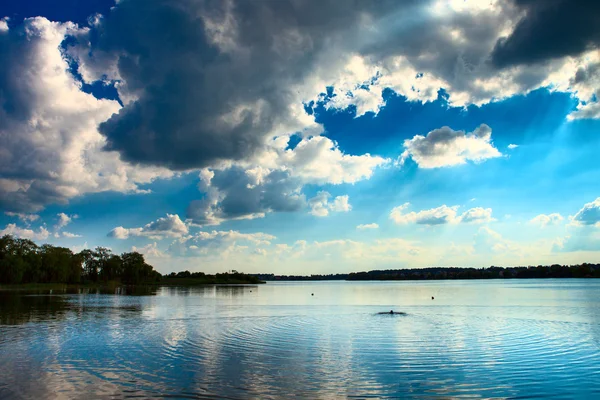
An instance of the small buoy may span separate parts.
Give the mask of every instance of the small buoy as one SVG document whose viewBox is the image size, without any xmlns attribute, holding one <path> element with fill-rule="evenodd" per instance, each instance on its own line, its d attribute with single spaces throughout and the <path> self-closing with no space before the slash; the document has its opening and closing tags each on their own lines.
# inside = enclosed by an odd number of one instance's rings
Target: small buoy
<svg viewBox="0 0 600 400">
<path fill-rule="evenodd" d="M 252 290 L 249 291 L 252 292 Z"/>
<path fill-rule="evenodd" d="M 311 293 L 311 296 L 314 296 L 314 293 Z"/>
<path fill-rule="evenodd" d="M 432 296 L 431 299 L 434 300 L 434 296 Z"/>
</svg>

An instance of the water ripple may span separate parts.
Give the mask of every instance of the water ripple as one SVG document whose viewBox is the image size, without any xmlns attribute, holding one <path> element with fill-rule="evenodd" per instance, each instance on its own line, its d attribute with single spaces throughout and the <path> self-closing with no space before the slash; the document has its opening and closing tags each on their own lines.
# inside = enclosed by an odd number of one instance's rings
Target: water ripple
<svg viewBox="0 0 600 400">
<path fill-rule="evenodd" d="M 94 397 L 129 398 L 164 397 L 202 399 L 227 398 L 286 398 L 293 395 L 302 398 L 529 398 L 544 397 L 567 398 L 591 398 L 600 395 L 600 319 L 586 307 L 595 307 L 596 303 L 552 307 L 528 306 L 525 300 L 522 307 L 393 304 L 393 295 L 383 308 L 369 305 L 369 288 L 349 285 L 353 293 L 364 289 L 365 304 L 279 305 L 289 291 L 284 286 L 262 295 L 259 288 L 250 300 L 239 301 L 235 296 L 178 295 L 170 292 L 157 297 L 131 296 L 76 295 L 53 299 L 51 309 L 38 299 L 21 303 L 28 307 L 26 316 L 12 311 L 0 327 L 0 398 L 39 398 L 53 392 L 58 397 L 75 397 L 84 392 L 94 393 Z M 377 315 L 382 308 L 406 311 L 408 315 Z"/>
</svg>

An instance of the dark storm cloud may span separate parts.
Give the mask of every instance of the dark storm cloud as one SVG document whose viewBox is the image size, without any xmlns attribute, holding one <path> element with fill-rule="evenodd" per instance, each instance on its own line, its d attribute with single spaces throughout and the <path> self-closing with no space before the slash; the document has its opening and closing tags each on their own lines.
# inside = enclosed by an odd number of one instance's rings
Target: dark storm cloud
<svg viewBox="0 0 600 400">
<path fill-rule="evenodd" d="M 306 206 L 305 196 L 300 193 L 301 183 L 297 178 L 291 177 L 289 171 L 276 170 L 268 173 L 259 184 L 254 182 L 242 168 L 234 167 L 229 169 L 214 171 L 214 175 L 210 181 L 202 181 L 199 188 L 206 193 L 206 197 L 200 200 L 192 201 L 187 210 L 187 217 L 197 224 L 204 225 L 219 224 L 222 220 L 255 218 L 270 212 L 290 212 L 297 211 Z"/>
<path fill-rule="evenodd" d="M 525 15 L 518 23 L 514 30 L 509 36 L 498 41 L 492 53 L 492 61 L 495 66 L 502 67 L 523 64 L 531 64 L 565 56 L 576 56 L 587 50 L 598 48 L 600 44 L 600 1 L 594 0 L 514 0 L 514 3 L 524 11 Z"/>
<path fill-rule="evenodd" d="M 123 82 L 122 93 L 136 98 L 99 127 L 108 140 L 107 148 L 119 151 L 123 158 L 134 163 L 161 165 L 174 169 L 184 169 L 208 166 L 219 160 L 240 160 L 253 154 L 263 145 L 266 134 L 275 130 L 279 134 L 302 127 L 290 113 L 290 105 L 299 103 L 296 86 L 300 84 L 320 65 L 340 63 L 336 52 L 343 50 L 345 42 L 354 38 L 345 32 L 351 29 L 356 33 L 356 27 L 366 16 L 377 17 L 393 7 L 398 8 L 395 2 L 381 1 L 377 2 L 357 1 L 340 3 L 336 1 L 299 1 L 219 2 L 182 0 L 170 1 L 125 0 L 121 2 L 91 30 L 92 56 L 114 55 L 119 75 Z"/>
</svg>

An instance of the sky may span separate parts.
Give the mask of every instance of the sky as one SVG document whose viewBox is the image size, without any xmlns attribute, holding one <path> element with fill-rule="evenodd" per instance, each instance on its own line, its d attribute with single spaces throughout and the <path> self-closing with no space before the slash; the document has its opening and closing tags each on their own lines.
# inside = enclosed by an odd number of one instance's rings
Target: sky
<svg viewBox="0 0 600 400">
<path fill-rule="evenodd" d="M 289 0 L 242 1 L 160 0 L 24 0 L 0 4 L 0 233 L 74 249 L 109 247 L 113 252 L 138 251 L 161 273 L 185 270 L 215 273 L 234 269 L 251 273 L 322 274 L 369 270 L 453 266 L 481 267 L 600 262 L 600 2 L 584 0 L 418 0 L 394 1 Z"/>
</svg>

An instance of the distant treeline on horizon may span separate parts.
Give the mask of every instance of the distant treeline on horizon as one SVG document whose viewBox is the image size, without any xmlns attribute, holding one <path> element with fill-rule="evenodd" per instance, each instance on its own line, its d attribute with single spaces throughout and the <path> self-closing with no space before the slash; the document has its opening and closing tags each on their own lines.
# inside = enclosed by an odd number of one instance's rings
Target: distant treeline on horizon
<svg viewBox="0 0 600 400">
<path fill-rule="evenodd" d="M 332 274 L 303 276 L 295 275 L 253 274 L 259 279 L 265 281 L 305 281 L 338 280 L 358 281 L 369 280 L 440 280 L 463 279 L 517 279 L 540 278 L 600 278 L 600 264 L 585 263 L 577 265 L 526 266 L 514 267 L 499 267 L 493 266 L 486 268 L 440 267 L 413 269 L 375 270 L 364 272 L 356 272 L 344 274 Z"/>
</svg>

